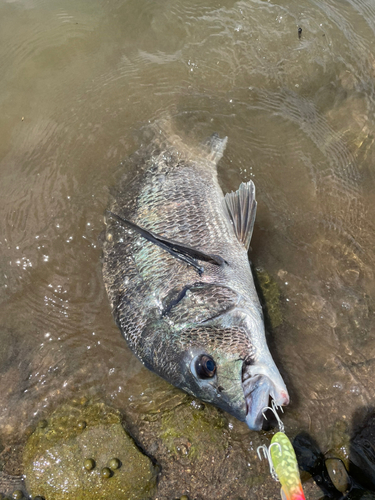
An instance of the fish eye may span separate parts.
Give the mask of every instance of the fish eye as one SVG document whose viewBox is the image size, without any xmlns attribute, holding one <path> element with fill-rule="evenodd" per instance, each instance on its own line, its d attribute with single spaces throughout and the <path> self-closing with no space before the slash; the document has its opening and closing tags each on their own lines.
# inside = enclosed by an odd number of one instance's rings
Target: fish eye
<svg viewBox="0 0 375 500">
<path fill-rule="evenodd" d="M 216 364 L 212 357 L 211 357 L 207 355 L 201 355 L 196 361 L 195 366 L 195 370 L 198 377 L 204 379 L 211 378 L 215 375 L 216 371 Z"/>
</svg>

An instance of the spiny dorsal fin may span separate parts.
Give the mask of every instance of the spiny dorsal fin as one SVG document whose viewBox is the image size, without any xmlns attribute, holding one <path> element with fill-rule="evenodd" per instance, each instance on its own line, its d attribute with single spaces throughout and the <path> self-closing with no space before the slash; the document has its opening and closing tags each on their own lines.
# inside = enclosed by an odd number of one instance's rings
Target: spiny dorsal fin
<svg viewBox="0 0 375 500">
<path fill-rule="evenodd" d="M 227 143 L 228 138 L 225 136 L 222 140 L 217 133 L 214 133 L 204 141 L 203 146 L 209 160 L 210 160 L 217 164 L 222 157 Z"/>
<path fill-rule="evenodd" d="M 246 183 L 242 183 L 236 192 L 227 193 L 224 198 L 226 208 L 234 228 L 235 233 L 239 241 L 245 246 L 247 251 L 249 248 L 251 239 L 255 220 L 257 203 L 255 199 L 255 187 L 254 182 L 250 181 Z"/>
</svg>

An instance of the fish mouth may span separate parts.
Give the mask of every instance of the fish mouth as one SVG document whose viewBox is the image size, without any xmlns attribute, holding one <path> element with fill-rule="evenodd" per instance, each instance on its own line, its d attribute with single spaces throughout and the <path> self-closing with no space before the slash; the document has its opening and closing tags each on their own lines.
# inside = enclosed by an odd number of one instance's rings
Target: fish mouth
<svg viewBox="0 0 375 500">
<path fill-rule="evenodd" d="M 276 367 L 270 367 L 262 365 L 244 365 L 242 381 L 246 404 L 246 423 L 250 429 L 258 431 L 262 429 L 264 419 L 263 412 L 265 408 L 269 406 L 270 397 L 272 398 L 277 406 L 287 405 L 289 402 L 289 396 L 284 382 Z"/>
</svg>

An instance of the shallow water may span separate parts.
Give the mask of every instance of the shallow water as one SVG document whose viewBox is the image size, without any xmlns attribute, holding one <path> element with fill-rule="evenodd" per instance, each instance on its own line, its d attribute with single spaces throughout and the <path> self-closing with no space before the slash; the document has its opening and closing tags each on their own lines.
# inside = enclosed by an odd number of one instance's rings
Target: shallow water
<svg viewBox="0 0 375 500">
<path fill-rule="evenodd" d="M 225 1 L 114 1 L 0 0 L 0 326 L 0 425 L 2 446 L 21 440 L 27 427 L 64 400 L 81 394 L 98 395 L 121 410 L 133 404 L 135 415 L 175 390 L 142 367 L 125 345 L 111 317 L 101 275 L 100 235 L 111 188 L 121 176 L 121 161 L 139 145 L 139 129 L 168 111 L 176 128 L 199 141 L 215 131 L 230 138 L 218 170 L 224 192 L 237 188 L 240 182 L 252 178 L 257 186 L 258 212 L 250 256 L 255 266 L 266 270 L 280 288 L 283 323 L 269 333 L 270 346 L 291 392 L 291 404 L 284 421 L 294 435 L 306 429 L 318 442 L 323 452 L 330 449 L 332 430 L 340 419 L 353 426 L 353 417 L 374 403 L 375 389 L 372 380 L 375 355 L 374 321 L 375 175 L 375 5 L 373 0 Z M 232 430 L 243 434 L 242 423 Z"/>
</svg>

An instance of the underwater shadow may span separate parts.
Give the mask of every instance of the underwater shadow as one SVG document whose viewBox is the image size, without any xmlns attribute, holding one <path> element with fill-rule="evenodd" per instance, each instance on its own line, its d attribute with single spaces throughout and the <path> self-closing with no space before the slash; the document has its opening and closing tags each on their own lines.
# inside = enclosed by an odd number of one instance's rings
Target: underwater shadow
<svg viewBox="0 0 375 500">
<path fill-rule="evenodd" d="M 375 407 L 362 407 L 357 410 L 353 416 L 350 440 L 349 461 L 349 474 L 362 486 L 372 492 L 375 492 L 375 411 Z M 373 498 L 375 498 L 375 493 L 373 493 Z"/>
<path fill-rule="evenodd" d="M 321 451 L 317 443 L 311 435 L 304 431 L 296 436 L 293 443 L 300 469 L 312 477 L 317 485 L 321 490 L 323 495 L 320 500 L 336 499 L 341 500 L 375 500 L 375 408 L 364 407 L 357 410 L 353 417 L 350 434 L 342 433 L 343 441 L 349 438 L 349 452 L 345 463 L 330 451 L 325 454 Z"/>
</svg>

